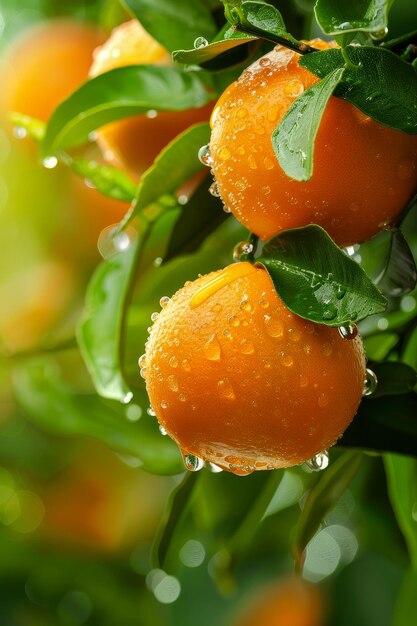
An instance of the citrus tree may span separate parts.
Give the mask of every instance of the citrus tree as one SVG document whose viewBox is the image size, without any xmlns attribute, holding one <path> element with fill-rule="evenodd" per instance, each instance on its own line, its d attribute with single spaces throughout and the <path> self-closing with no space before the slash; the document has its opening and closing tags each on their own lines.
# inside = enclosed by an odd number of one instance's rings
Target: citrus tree
<svg viewBox="0 0 417 626">
<path fill-rule="evenodd" d="M 240 0 L 127 0 L 100 4 L 96 14 L 103 28 L 115 27 L 110 37 L 89 26 L 89 37 L 99 41 L 87 78 L 81 77 L 50 114 L 43 116 L 42 98 L 22 98 L 22 89 L 36 90 L 34 64 L 29 69 L 30 87 L 11 85 L 4 107 L 17 137 L 35 141 L 48 176 L 78 177 L 116 206 L 97 240 L 101 256 L 63 334 L 62 328 L 34 339 L 26 350 L 8 350 L 8 381 L 19 418 L 46 437 L 94 437 L 148 473 L 175 477 L 163 520 L 140 568 L 144 613 L 131 621 L 127 598 L 121 624 L 169 623 L 174 625 L 203 624 L 391 624 L 409 626 L 416 616 L 414 593 L 417 582 L 417 302 L 416 297 L 417 89 L 417 14 L 406 0 L 271 2 Z M 249 595 L 273 580 L 252 606 Z M 353 579 L 368 576 L 372 584 L 358 588 Z M 68 247 L 84 239 L 82 223 Z"/>
</svg>

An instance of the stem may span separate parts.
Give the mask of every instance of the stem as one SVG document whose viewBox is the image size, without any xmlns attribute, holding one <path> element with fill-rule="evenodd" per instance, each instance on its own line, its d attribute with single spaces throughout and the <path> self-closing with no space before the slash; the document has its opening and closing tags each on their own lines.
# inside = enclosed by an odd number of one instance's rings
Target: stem
<svg viewBox="0 0 417 626">
<path fill-rule="evenodd" d="M 353 63 L 352 62 L 349 57 L 347 49 L 347 47 L 342 47 L 341 50 L 342 55 L 345 62 L 345 66 L 350 69 L 354 69 L 352 70 L 358 69 L 358 66 Z"/>
<path fill-rule="evenodd" d="M 380 47 L 392 50 L 406 46 L 411 43 L 415 43 L 417 38 L 417 29 L 399 37 L 382 43 L 378 46 Z"/>
<path fill-rule="evenodd" d="M 234 24 L 233 28 L 240 32 L 264 39 L 273 43 L 282 45 L 300 54 L 305 54 L 319 51 L 317 49 L 302 41 L 296 39 L 290 35 L 286 37 L 267 32 L 252 26 L 248 27 L 241 24 Z"/>
<path fill-rule="evenodd" d="M 0 360 L 16 361 L 39 357 L 63 351 L 77 348 L 76 337 L 71 337 L 51 346 L 43 346 L 30 349 L 24 351 L 0 355 Z"/>
</svg>

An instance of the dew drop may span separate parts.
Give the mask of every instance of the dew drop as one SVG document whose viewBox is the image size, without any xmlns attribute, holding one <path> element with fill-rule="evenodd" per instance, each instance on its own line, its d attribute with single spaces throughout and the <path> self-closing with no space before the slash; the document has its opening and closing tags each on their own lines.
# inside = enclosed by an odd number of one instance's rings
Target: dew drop
<svg viewBox="0 0 417 626">
<path fill-rule="evenodd" d="M 250 154 L 247 160 L 249 168 L 255 170 L 257 169 L 257 165 L 256 160 L 253 154 Z"/>
<path fill-rule="evenodd" d="M 275 338 L 279 338 L 283 337 L 284 333 L 284 327 L 282 322 L 273 318 L 269 315 L 265 315 L 264 320 L 266 331 L 269 336 Z"/>
<path fill-rule="evenodd" d="M 178 382 L 175 376 L 173 375 L 169 375 L 167 379 L 169 389 L 174 392 L 177 392 L 179 387 L 178 386 Z"/>
<path fill-rule="evenodd" d="M 194 40 L 194 44 L 193 45 L 194 49 L 198 49 L 206 47 L 208 44 L 208 40 L 203 37 L 199 36 Z"/>
<path fill-rule="evenodd" d="M 153 312 L 151 315 L 151 321 L 154 322 L 158 319 L 159 315 L 159 313 L 157 312 Z"/>
<path fill-rule="evenodd" d="M 240 349 L 241 353 L 246 355 L 253 354 L 255 351 L 254 345 L 249 341 L 247 339 L 243 339 L 240 343 Z"/>
<path fill-rule="evenodd" d="M 15 138 L 21 140 L 25 139 L 28 135 L 28 132 L 26 128 L 22 126 L 18 125 L 13 127 L 13 134 Z"/>
<path fill-rule="evenodd" d="M 319 453 L 313 456 L 311 459 L 306 462 L 308 468 L 313 471 L 321 471 L 327 468 L 329 464 L 329 454 L 327 450 Z"/>
<path fill-rule="evenodd" d="M 240 306 L 240 307 L 243 311 L 250 312 L 252 309 L 251 305 L 247 296 L 245 296 L 242 300 Z"/>
<path fill-rule="evenodd" d="M 146 367 L 142 367 L 140 370 L 140 376 L 144 379 L 146 379 L 147 372 L 147 368 Z"/>
<path fill-rule="evenodd" d="M 329 321 L 335 318 L 337 314 L 337 310 L 335 306 L 328 304 L 323 312 L 322 317 L 325 320 L 329 320 Z"/>
<path fill-rule="evenodd" d="M 343 339 L 350 340 L 354 339 L 357 335 L 358 334 L 358 330 L 356 325 L 352 324 L 353 325 L 342 326 L 338 328 L 339 333 L 342 338 Z"/>
<path fill-rule="evenodd" d="M 296 97 L 300 95 L 304 90 L 304 86 L 303 84 L 300 80 L 296 79 L 290 81 L 285 84 L 284 89 L 284 93 L 289 96 L 292 97 Z"/>
<path fill-rule="evenodd" d="M 371 38 L 377 41 L 382 39 L 385 38 L 388 33 L 388 28 L 386 27 L 384 28 L 370 33 Z"/>
<path fill-rule="evenodd" d="M 248 255 L 252 253 L 254 248 L 253 244 L 247 241 L 243 241 L 241 242 L 240 242 L 234 247 L 233 252 L 233 260 L 235 261 L 239 261 L 243 256 Z"/>
<path fill-rule="evenodd" d="M 318 398 L 318 403 L 319 407 L 323 408 L 323 407 L 327 406 L 329 402 L 329 398 L 328 397 L 325 393 L 321 393 Z"/>
<path fill-rule="evenodd" d="M 147 409 L 147 414 L 150 416 L 155 417 L 156 415 L 156 414 L 152 406 L 149 406 Z"/>
<path fill-rule="evenodd" d="M 162 298 L 161 296 L 159 303 L 161 307 L 161 308 L 165 308 L 171 301 L 171 299 L 167 296 L 163 296 Z"/>
<path fill-rule="evenodd" d="M 196 472 L 201 470 L 204 466 L 204 461 L 200 458 L 197 456 L 190 454 L 186 454 L 182 453 L 183 457 L 184 464 L 187 470 L 192 472 Z"/>
<path fill-rule="evenodd" d="M 224 205 L 223 206 L 223 210 L 226 214 L 230 214 L 231 213 L 231 209 L 228 206 Z"/>
<path fill-rule="evenodd" d="M 205 357 L 209 360 L 216 361 L 220 359 L 221 353 L 221 348 L 219 343 L 214 335 L 204 344 L 203 350 Z"/>
<path fill-rule="evenodd" d="M 286 367 L 292 367 L 294 363 L 294 360 L 292 356 L 284 352 L 280 352 L 280 356 L 279 354 L 282 364 Z"/>
<path fill-rule="evenodd" d="M 213 182 L 210 186 L 208 190 L 210 194 L 214 197 L 220 197 L 221 195 L 219 189 L 218 183 L 217 182 Z"/>
<path fill-rule="evenodd" d="M 142 368 L 146 366 L 146 354 L 142 354 L 139 359 L 138 362 L 139 368 Z"/>
<path fill-rule="evenodd" d="M 240 323 L 238 318 L 235 316 L 233 316 L 228 319 L 229 323 L 232 327 L 236 327 L 239 326 Z"/>
<path fill-rule="evenodd" d="M 182 393 L 180 393 L 178 397 L 179 401 L 185 403 L 186 401 L 186 396 Z"/>
<path fill-rule="evenodd" d="M 366 373 L 365 377 L 364 384 L 363 396 L 368 396 L 372 395 L 375 391 L 377 387 L 378 383 L 378 380 L 376 375 L 371 369 L 367 368 L 366 369 Z"/>
<path fill-rule="evenodd" d="M 209 167 L 213 164 L 213 160 L 211 155 L 209 143 L 201 147 L 198 152 L 198 158 L 202 164 L 208 167 Z"/>
<path fill-rule="evenodd" d="M 208 468 L 210 472 L 215 473 L 219 473 L 223 472 L 223 469 L 217 465 L 211 462 L 208 464 Z"/>
<path fill-rule="evenodd" d="M 300 331 L 297 329 L 293 328 L 289 328 L 288 331 L 289 340 L 294 343 L 296 343 L 300 341 L 301 337 L 302 336 Z"/>
<path fill-rule="evenodd" d="M 159 425 L 159 431 L 161 435 L 165 436 L 169 435 L 168 434 L 165 428 L 161 425 Z"/>
<path fill-rule="evenodd" d="M 191 367 L 187 359 L 183 359 L 182 364 L 182 368 L 185 370 L 183 371 L 189 372 L 191 371 Z"/>
<path fill-rule="evenodd" d="M 58 161 L 57 157 L 53 156 L 48 156 L 43 159 L 42 164 L 46 169 L 53 169 L 57 166 L 58 162 Z"/>
<path fill-rule="evenodd" d="M 158 115 L 158 111 L 154 109 L 149 109 L 146 113 L 146 117 L 150 119 L 155 119 Z"/>
<path fill-rule="evenodd" d="M 167 401 L 166 400 L 162 400 L 160 405 L 162 409 L 167 409 L 168 405 Z"/>
<path fill-rule="evenodd" d="M 122 403 L 125 404 L 129 404 L 133 397 L 133 393 L 130 391 L 126 393 L 122 400 Z"/>
<path fill-rule="evenodd" d="M 331 356 L 333 352 L 333 348 L 331 344 L 327 342 L 324 342 L 322 346 L 322 351 L 325 357 L 326 356 Z"/>
<path fill-rule="evenodd" d="M 309 383 L 309 382 L 306 376 L 302 374 L 300 376 L 300 387 L 303 388 L 307 387 Z"/>
<path fill-rule="evenodd" d="M 171 368 L 177 368 L 178 366 L 178 361 L 177 357 L 173 356 L 169 359 L 169 364 Z"/>
<path fill-rule="evenodd" d="M 275 167 L 275 163 L 274 162 L 271 158 L 267 157 L 264 157 L 263 162 L 264 166 L 267 170 L 271 170 Z"/>
</svg>

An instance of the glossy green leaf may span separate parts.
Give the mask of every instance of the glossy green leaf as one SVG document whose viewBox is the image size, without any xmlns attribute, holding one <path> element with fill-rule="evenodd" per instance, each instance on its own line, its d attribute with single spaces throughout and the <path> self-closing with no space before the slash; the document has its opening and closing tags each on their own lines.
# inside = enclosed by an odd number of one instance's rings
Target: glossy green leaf
<svg viewBox="0 0 417 626">
<path fill-rule="evenodd" d="M 375 38 L 383 38 L 386 34 L 385 30 L 387 26 L 388 18 L 388 12 L 393 0 L 349 0 L 349 2 L 340 2 L 340 0 L 317 0 L 315 7 L 315 13 L 317 21 L 322 29 L 326 34 L 335 35 L 349 32 L 362 31 L 374 33 Z"/>
<path fill-rule="evenodd" d="M 43 155 L 48 155 L 60 149 L 64 149 L 85 142 L 92 131 L 111 121 L 143 113 L 151 109 L 158 110 L 183 110 L 201 106 L 209 102 L 210 96 L 198 76 L 191 72 L 185 73 L 176 67 L 162 67 L 154 65 L 137 65 L 114 69 L 86 82 L 56 109 L 49 120 L 43 145 Z"/>
<path fill-rule="evenodd" d="M 241 6 L 241 11 L 245 22 L 257 29 L 268 31 L 269 33 L 281 35 L 286 33 L 286 26 L 281 14 L 275 6 L 264 2 L 250 1 L 244 1 Z"/>
<path fill-rule="evenodd" d="M 414 623 L 416 616 L 416 600 L 417 578 L 417 569 L 411 569 L 406 572 L 400 591 L 398 595 L 392 622 L 392 626 L 409 626 Z"/>
<path fill-rule="evenodd" d="M 383 294 L 390 297 L 400 297 L 410 292 L 416 287 L 417 281 L 417 270 L 414 258 L 409 246 L 400 229 L 396 229 L 391 232 L 391 238 L 389 251 L 384 270 L 376 283 Z"/>
<path fill-rule="evenodd" d="M 176 444 L 167 437 L 161 437 L 156 420 L 147 415 L 142 403 L 143 414 L 138 422 L 128 421 L 126 413 L 128 408 L 120 403 L 105 400 L 96 395 L 78 392 L 61 379 L 59 367 L 55 361 L 49 358 L 33 361 L 28 365 L 17 368 L 14 374 L 14 386 L 16 397 L 28 416 L 36 425 L 49 432 L 64 436 L 91 436 L 97 438 L 116 451 L 132 456 L 141 461 L 143 468 L 154 473 L 163 474 L 177 473 L 182 467 L 182 461 Z M 141 397 L 140 402 L 146 402 L 145 398 Z"/>
<path fill-rule="evenodd" d="M 85 309 L 78 328 L 77 338 L 85 362 L 97 391 L 101 396 L 127 402 L 132 394 L 122 371 L 122 338 L 126 305 L 136 267 L 137 258 L 143 241 L 139 239 L 130 245 L 128 249 L 102 262 L 95 271 L 88 287 Z"/>
<path fill-rule="evenodd" d="M 305 227 L 284 231 L 265 246 L 262 257 L 257 260 L 267 268 L 278 293 L 288 308 L 301 317 L 320 323 L 335 327 L 353 323 L 373 314 L 384 311 L 386 307 L 386 300 L 358 264 L 343 253 L 322 228 L 316 225 L 310 225 Z"/>
<path fill-rule="evenodd" d="M 167 49 L 171 51 L 184 47 L 190 47 L 199 35 L 209 40 L 213 38 L 216 33 L 216 25 L 205 0 L 181 0 L 180 4 L 167 0 L 123 0 L 123 3 L 131 14 L 136 17 L 146 30 Z"/>
<path fill-rule="evenodd" d="M 313 173 L 313 157 L 315 140 L 325 108 L 331 95 L 342 78 L 344 71 L 342 67 L 330 73 L 320 81 L 302 93 L 293 103 L 272 135 L 272 145 L 281 167 L 288 176 L 298 181 L 305 181 L 310 179 Z"/>
<path fill-rule="evenodd" d="M 163 568 L 175 533 L 189 503 L 191 498 L 194 494 L 194 489 L 199 476 L 198 472 L 186 472 L 182 481 L 172 494 L 166 510 L 165 517 L 162 522 L 159 536 L 156 537 L 153 548 L 154 554 L 155 566 Z"/>
<path fill-rule="evenodd" d="M 378 381 L 377 388 L 370 398 L 373 399 L 381 396 L 390 395 L 405 394 L 413 390 L 417 382 L 417 374 L 415 370 L 405 363 L 390 361 L 378 363 L 371 362 L 367 366 L 376 374 Z"/>
<path fill-rule="evenodd" d="M 220 39 L 215 38 L 212 42 L 206 45 L 188 50 L 180 49 L 173 52 L 173 59 L 175 62 L 189 64 L 204 64 L 221 54 L 240 46 L 256 40 L 257 38 L 253 36 L 238 32 L 231 28 L 228 28 Z"/>
<path fill-rule="evenodd" d="M 388 50 L 379 47 L 359 46 L 347 46 L 346 51 L 351 62 L 356 67 L 346 67 L 341 81 L 334 91 L 335 95 L 352 103 L 364 113 L 384 125 L 412 134 L 417 134 L 417 75 L 413 67 Z M 299 60 L 299 64 L 321 78 L 325 77 L 336 69 L 344 67 L 345 61 L 339 49 L 330 49 L 305 55 Z"/>
<path fill-rule="evenodd" d="M 384 456 L 384 462 L 386 471 L 389 497 L 400 528 L 406 541 L 413 566 L 417 570 L 417 460 L 415 459 L 390 454 Z"/>
<path fill-rule="evenodd" d="M 13 112 L 9 117 L 9 118 L 13 125 L 14 123 L 15 129 L 24 129 L 28 135 L 38 142 L 42 141 L 45 135 L 46 130 L 46 126 L 45 122 L 30 116 L 22 114 L 18 112 Z"/>
<path fill-rule="evenodd" d="M 365 338 L 364 342 L 366 355 L 370 359 L 376 361 L 381 361 L 387 357 L 391 351 L 398 343 L 400 338 L 398 334 L 393 332 L 386 332 L 380 333 Z"/>
<path fill-rule="evenodd" d="M 345 432 L 338 445 L 345 447 L 354 447 L 385 452 L 395 452 L 417 456 L 417 396 L 414 392 L 409 394 L 385 396 L 373 399 L 363 399 L 354 420 Z"/>
<path fill-rule="evenodd" d="M 211 195 L 207 190 L 212 182 L 212 178 L 209 173 L 204 179 L 187 203 L 183 208 L 170 236 L 168 246 L 164 258 L 164 263 L 182 254 L 188 254 L 197 250 L 203 241 L 219 226 L 228 218 L 228 214 L 224 212 L 222 203 L 220 199 Z"/>
<path fill-rule="evenodd" d="M 137 191 L 136 197 L 131 210 L 122 223 L 123 226 L 140 213 L 149 205 L 165 194 L 172 193 L 177 190 L 180 186 L 200 170 L 202 166 L 198 158 L 198 151 L 201 146 L 207 144 L 210 138 L 210 128 L 208 124 L 203 123 L 192 126 L 178 136 L 165 147 L 148 170 L 142 176 Z"/>
<path fill-rule="evenodd" d="M 363 460 L 363 454 L 354 451 L 350 451 L 343 454 L 333 461 L 320 475 L 316 484 L 308 493 L 295 530 L 293 538 L 295 559 L 300 560 L 307 545 L 318 530 L 326 514 L 335 504 L 355 476 Z"/>
<path fill-rule="evenodd" d="M 106 165 L 101 164 L 95 161 L 91 161 L 77 157 L 72 158 L 66 155 L 62 160 L 78 175 L 82 177 L 91 184 L 102 194 L 113 199 L 130 203 L 133 201 L 136 195 L 137 185 L 129 176 L 119 169 Z"/>
</svg>

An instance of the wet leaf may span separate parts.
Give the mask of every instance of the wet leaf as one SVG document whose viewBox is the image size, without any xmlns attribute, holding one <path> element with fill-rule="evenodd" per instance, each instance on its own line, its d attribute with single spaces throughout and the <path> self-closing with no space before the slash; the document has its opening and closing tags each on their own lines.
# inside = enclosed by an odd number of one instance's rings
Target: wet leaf
<svg viewBox="0 0 417 626">
<path fill-rule="evenodd" d="M 40 120 L 30 116 L 22 114 L 18 112 L 13 112 L 9 117 L 10 121 L 17 127 L 23 128 L 27 133 L 31 137 L 37 142 L 41 142 L 45 135 L 46 127 L 46 123 Z"/>
<path fill-rule="evenodd" d="M 326 34 L 335 35 L 358 31 L 363 31 L 372 33 L 376 33 L 376 37 L 383 38 L 386 34 L 383 30 L 387 27 L 388 17 L 388 12 L 394 0 L 351 0 L 346 3 L 339 0 L 317 0 L 315 7 L 315 13 L 317 21 L 322 29 Z"/>
<path fill-rule="evenodd" d="M 371 362 L 367 366 L 377 375 L 378 383 L 376 390 L 369 398 L 370 400 L 382 396 L 390 395 L 405 394 L 413 390 L 417 382 L 417 372 L 411 367 L 404 363 L 392 361 L 388 361 L 379 363 Z"/>
<path fill-rule="evenodd" d="M 373 314 L 384 311 L 386 307 L 386 300 L 359 265 L 343 253 L 322 228 L 316 225 L 310 225 L 305 227 L 284 231 L 265 246 L 262 257 L 256 260 L 263 264 L 269 272 L 278 293 L 289 309 L 305 319 L 335 327 L 353 323 Z"/>
<path fill-rule="evenodd" d="M 265 2 L 249 1 L 244 1 L 241 6 L 241 10 L 245 21 L 251 26 L 257 29 L 263 30 L 273 34 L 286 34 L 286 26 L 281 14 L 276 7 Z"/>
<path fill-rule="evenodd" d="M 182 463 L 176 444 L 168 438 L 161 436 L 155 419 L 144 413 L 138 422 L 129 421 L 126 416 L 127 407 L 118 402 L 104 400 L 95 394 L 80 393 L 61 379 L 59 367 L 54 360 L 49 358 L 33 361 L 26 365 L 16 368 L 14 375 L 14 388 L 17 399 L 33 423 L 47 431 L 62 436 L 93 436 L 118 452 L 132 456 L 140 461 L 142 467 L 148 471 L 159 474 L 172 474 L 181 470 Z M 143 394 L 134 398 L 134 402 L 139 401 L 143 408 L 148 401 Z"/>
<path fill-rule="evenodd" d="M 317 482 L 309 492 L 300 515 L 298 523 L 294 531 L 293 543 L 296 559 L 300 559 L 307 545 L 318 530 L 326 514 L 334 505 L 355 476 L 363 460 L 363 454 L 353 451 L 349 451 L 344 453 L 335 460 L 330 463 L 329 467 L 320 474 Z"/>
<path fill-rule="evenodd" d="M 329 99 L 343 75 L 344 69 L 340 68 L 326 75 L 326 77 L 302 93 L 293 103 L 272 135 L 272 145 L 281 167 L 288 176 L 298 181 L 305 181 L 310 179 L 313 173 L 313 156 L 315 139 L 320 125 L 321 119 Z"/>
<path fill-rule="evenodd" d="M 85 142 L 91 132 L 109 122 L 146 112 L 151 109 L 158 110 L 183 110 L 202 106 L 210 100 L 210 96 L 196 73 L 185 73 L 176 67 L 162 67 L 154 65 L 139 65 L 117 68 L 89 80 L 59 105 L 52 115 L 48 123 L 42 148 L 45 157 L 61 149 L 65 149 Z"/>
<path fill-rule="evenodd" d="M 63 160 L 78 175 L 86 179 L 102 194 L 113 199 L 130 203 L 136 197 L 137 184 L 131 180 L 129 176 L 119 169 L 93 161 L 88 160 L 76 157 L 72 158 L 67 155 Z"/>
<path fill-rule="evenodd" d="M 415 569 L 417 568 L 417 460 L 392 454 L 388 454 L 384 456 L 384 461 L 387 478 L 389 497 L 400 528 L 403 534 L 407 544 L 411 561 Z"/>
<path fill-rule="evenodd" d="M 123 0 L 124 4 L 132 15 L 138 19 L 145 29 L 149 33 L 166 48 L 170 51 L 186 46 L 192 46 L 194 40 L 198 35 L 210 40 L 216 34 L 216 26 L 206 2 L 202 0 L 184 0 L 178 5 L 168 0 Z"/>
<path fill-rule="evenodd" d="M 173 53 L 173 60 L 179 63 L 203 65 L 220 55 L 244 44 L 250 43 L 252 41 L 256 41 L 256 37 L 235 31 L 233 28 L 227 28 L 222 34 L 221 38 L 216 37 L 213 41 L 206 45 L 188 50 L 181 49 L 177 50 Z"/>
<path fill-rule="evenodd" d="M 385 268 L 381 275 L 377 280 L 376 283 L 383 294 L 389 297 L 399 297 L 411 292 L 416 286 L 417 282 L 417 270 L 414 258 L 409 246 L 400 229 L 396 229 L 391 232 L 391 241 Z"/>
<path fill-rule="evenodd" d="M 352 103 L 364 113 L 384 125 L 411 134 L 417 134 L 417 75 L 412 66 L 390 51 L 380 47 L 360 46 L 347 46 L 346 51 L 353 67 L 346 67 L 345 62 L 340 49 L 329 49 L 305 55 L 299 60 L 299 65 L 307 69 L 320 78 L 324 77 L 339 68 L 345 67 L 342 80 L 336 88 L 333 94 Z"/>
</svg>

